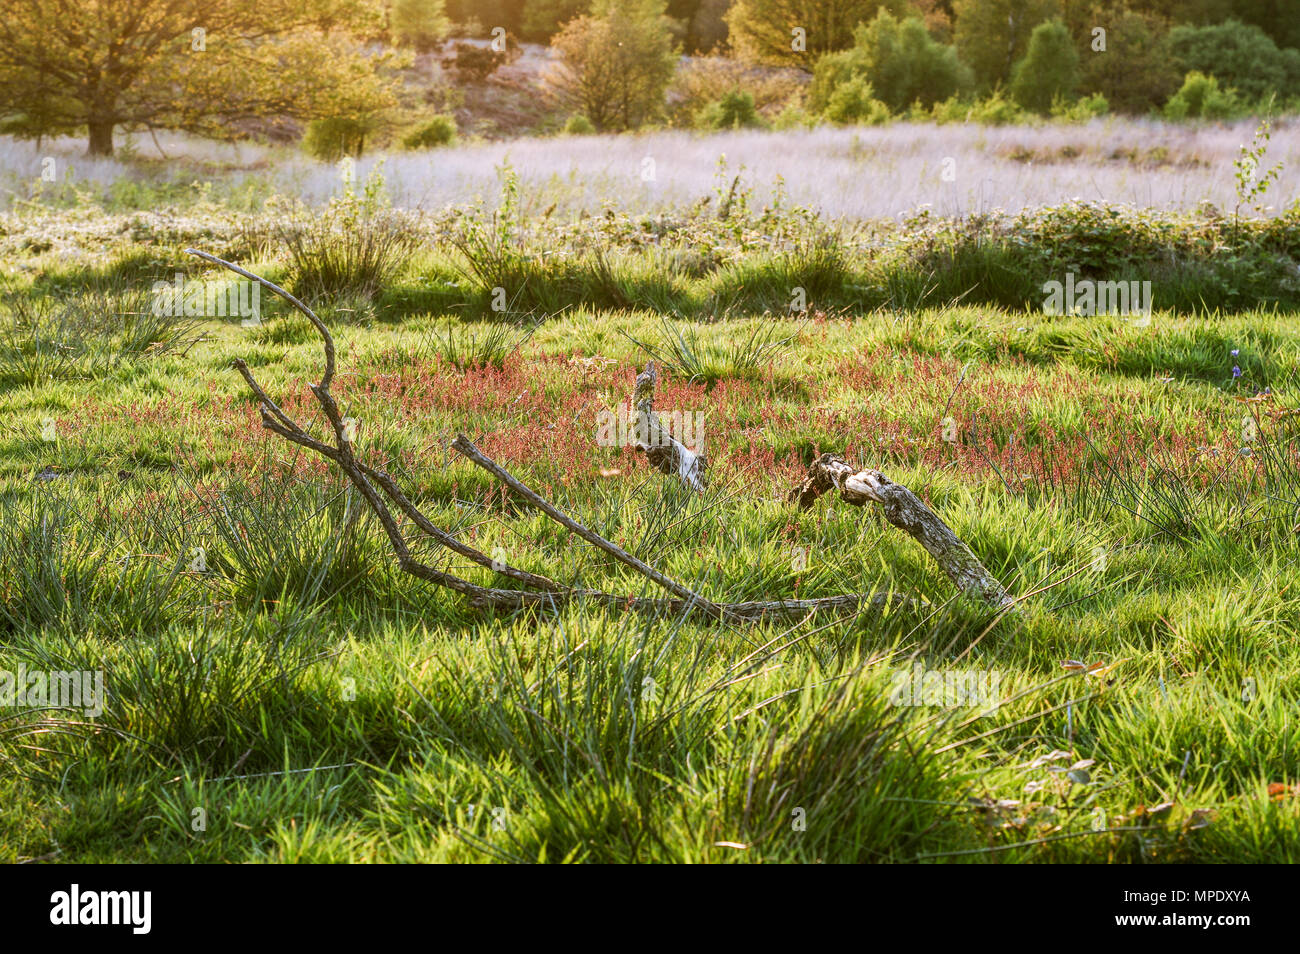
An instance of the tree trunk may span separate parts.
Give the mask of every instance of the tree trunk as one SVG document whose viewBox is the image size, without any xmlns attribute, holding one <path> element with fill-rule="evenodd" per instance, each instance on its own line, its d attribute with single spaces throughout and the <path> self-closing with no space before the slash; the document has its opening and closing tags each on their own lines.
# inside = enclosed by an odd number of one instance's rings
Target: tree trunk
<svg viewBox="0 0 1300 954">
<path fill-rule="evenodd" d="M 89 138 L 87 155 L 107 157 L 113 155 L 113 134 L 115 123 L 111 121 L 100 121 L 92 120 L 89 124 Z"/>
</svg>

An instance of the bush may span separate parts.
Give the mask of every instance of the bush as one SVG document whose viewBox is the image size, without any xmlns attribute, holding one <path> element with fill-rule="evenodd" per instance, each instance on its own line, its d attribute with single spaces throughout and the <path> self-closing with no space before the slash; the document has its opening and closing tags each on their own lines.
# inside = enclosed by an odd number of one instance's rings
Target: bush
<svg viewBox="0 0 1300 954">
<path fill-rule="evenodd" d="M 393 0 L 390 10 L 390 29 L 394 40 L 400 45 L 412 47 L 419 52 L 428 52 L 436 48 L 449 31 L 451 23 L 446 14 L 444 0 Z"/>
<path fill-rule="evenodd" d="M 810 113 L 796 102 L 790 102 L 772 119 L 772 128 L 778 130 L 787 130 L 801 128 L 810 128 L 816 124 L 816 116 Z"/>
<path fill-rule="evenodd" d="M 1078 55 L 1068 29 L 1061 20 L 1050 20 L 1035 27 L 1031 35 L 1026 56 L 1014 66 L 1010 90 L 1012 98 L 1023 108 L 1044 115 L 1050 112 L 1055 99 L 1073 100 L 1079 81 Z"/>
<path fill-rule="evenodd" d="M 1185 71 L 1179 68 L 1171 52 L 1166 28 L 1156 16 L 1123 9 L 1105 8 L 1098 13 L 1098 22 L 1106 24 L 1106 51 L 1087 50 L 1082 57 L 1082 89 L 1104 95 L 1112 110 L 1130 114 L 1144 114 L 1160 108 L 1178 89 Z"/>
<path fill-rule="evenodd" d="M 1109 104 L 1105 96 L 1099 93 L 1095 93 L 1071 103 L 1059 98 L 1054 99 L 1051 109 L 1052 118 L 1067 122 L 1084 122 L 1097 117 L 1105 115 L 1109 112 Z"/>
<path fill-rule="evenodd" d="M 277 240 L 287 250 L 295 295 L 307 301 L 323 299 L 333 302 L 367 302 L 385 288 L 404 266 L 409 255 L 420 245 L 420 236 L 411 217 L 393 212 L 381 170 L 376 166 L 358 193 L 352 160 L 344 159 L 340 164 L 342 190 L 324 210 L 310 212 L 304 208 L 295 208 L 287 223 L 278 229 Z"/>
<path fill-rule="evenodd" d="M 939 125 L 967 121 L 972 108 L 972 102 L 955 95 L 943 101 L 935 103 L 930 110 L 929 118 Z"/>
<path fill-rule="evenodd" d="M 303 150 L 315 158 L 333 162 L 346 156 L 361 157 L 367 138 L 376 130 L 376 124 L 367 120 L 353 117 L 328 117 L 312 120 L 307 126 L 302 143 Z"/>
<path fill-rule="evenodd" d="M 953 0 L 951 5 L 955 21 L 953 38 L 958 57 L 972 70 L 981 95 L 1009 82 L 1013 65 L 1026 54 L 1032 30 L 1036 25 L 1058 14 L 1060 5 L 1058 0 Z"/>
<path fill-rule="evenodd" d="M 1026 122 L 1027 115 L 1015 102 L 1004 97 L 1000 90 L 996 89 L 989 97 L 974 104 L 966 113 L 966 120 L 987 125 L 1006 125 Z"/>
<path fill-rule="evenodd" d="M 756 68 L 734 59 L 723 56 L 712 55 L 693 59 L 678 70 L 670 90 L 670 115 L 679 125 L 694 124 L 703 110 L 736 90 L 743 90 L 752 96 L 756 112 L 764 118 L 771 118 L 798 95 L 803 85 L 803 73 L 792 69 Z"/>
<path fill-rule="evenodd" d="M 1183 73 L 1194 71 L 1213 77 L 1251 100 L 1261 99 L 1273 93 L 1283 98 L 1300 92 L 1300 52 L 1291 49 L 1279 50 L 1273 40 L 1258 27 L 1244 25 L 1234 19 L 1216 26 L 1179 26 L 1170 31 L 1169 40 L 1172 52 Z"/>
<path fill-rule="evenodd" d="M 696 121 L 697 128 L 711 130 L 749 128 L 762 127 L 764 124 L 757 112 L 753 95 L 737 89 L 727 93 L 721 99 L 710 104 L 700 111 Z"/>
<path fill-rule="evenodd" d="M 1188 73 L 1181 88 L 1168 102 L 1164 109 L 1164 115 L 1171 120 L 1194 119 L 1227 119 L 1241 110 L 1241 106 L 1233 90 L 1220 90 L 1217 78 L 1196 71 Z"/>
<path fill-rule="evenodd" d="M 584 115 L 578 113 L 569 117 L 564 126 L 564 133 L 571 135 L 590 135 L 595 133 L 596 129 L 589 119 Z"/>
<path fill-rule="evenodd" d="M 452 144 L 456 140 L 457 130 L 454 118 L 447 115 L 438 115 L 417 127 L 402 138 L 402 144 L 408 149 L 423 149 Z"/>
<path fill-rule="evenodd" d="M 877 125 L 885 124 L 892 116 L 887 105 L 875 98 L 871 83 L 862 77 L 855 77 L 836 87 L 825 107 L 823 115 L 832 122 L 842 125 L 860 124 Z"/>
<path fill-rule="evenodd" d="M 927 108 L 970 87 L 972 82 L 969 71 L 958 61 L 954 49 L 932 40 L 922 21 L 914 17 L 900 21 L 882 9 L 869 24 L 862 25 L 854 32 L 854 48 L 824 56 L 817 62 L 809 95 L 814 109 L 824 108 L 838 87 L 856 77 L 861 77 L 870 83 L 878 99 L 894 112 L 899 112 L 918 102 Z"/>
<path fill-rule="evenodd" d="M 483 45 L 462 41 L 453 44 L 451 53 L 440 60 L 441 66 L 452 73 L 460 83 L 470 82 L 481 83 L 486 81 L 498 68 L 514 61 L 522 55 L 522 51 L 514 40 L 508 37 L 505 50 L 499 51 L 493 49 L 491 45 Z"/>
<path fill-rule="evenodd" d="M 820 56 L 847 48 L 851 43 L 855 26 L 868 22 L 883 8 L 901 15 L 910 8 L 906 0 L 804 0 L 796 4 L 787 0 L 734 0 L 725 16 L 729 28 L 728 42 L 739 58 L 749 63 L 805 68 L 805 64 Z M 806 51 L 792 49 L 792 29 L 805 29 Z"/>
<path fill-rule="evenodd" d="M 590 5 L 589 0 L 528 0 L 524 5 L 522 28 L 521 33 L 525 39 L 543 42 L 549 41 L 561 28 L 568 21 L 585 13 Z"/>
<path fill-rule="evenodd" d="M 1236 307 L 1244 300 L 1266 306 L 1280 302 L 1291 308 L 1296 299 L 1295 256 L 1299 247 L 1296 213 L 1259 220 L 1239 230 L 1232 216 L 1199 217 L 1075 200 L 1060 206 L 1030 208 L 1013 217 L 998 214 L 934 220 L 927 215 L 907 222 L 895 245 L 874 258 L 867 281 L 914 307 L 925 302 L 952 301 L 999 303 L 1007 307 L 1042 306 L 1042 277 L 1071 273 L 1094 280 L 1152 280 L 1163 308 L 1194 313 Z"/>
</svg>

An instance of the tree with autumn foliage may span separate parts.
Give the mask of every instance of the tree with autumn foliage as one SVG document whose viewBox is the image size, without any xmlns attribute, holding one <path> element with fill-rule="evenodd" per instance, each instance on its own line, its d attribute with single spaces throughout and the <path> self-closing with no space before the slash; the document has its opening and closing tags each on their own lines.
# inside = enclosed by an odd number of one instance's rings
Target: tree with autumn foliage
<svg viewBox="0 0 1300 954">
<path fill-rule="evenodd" d="M 7 0 L 0 24 L 0 115 L 9 131 L 33 136 L 87 132 L 89 155 L 112 155 L 114 130 L 119 127 L 175 129 L 222 137 L 230 137 L 234 121 L 271 116 L 313 118 L 350 111 L 374 112 L 393 102 L 391 84 L 378 75 L 376 62 L 362 54 L 356 39 L 382 28 L 382 7 L 374 0 Z"/>
</svg>

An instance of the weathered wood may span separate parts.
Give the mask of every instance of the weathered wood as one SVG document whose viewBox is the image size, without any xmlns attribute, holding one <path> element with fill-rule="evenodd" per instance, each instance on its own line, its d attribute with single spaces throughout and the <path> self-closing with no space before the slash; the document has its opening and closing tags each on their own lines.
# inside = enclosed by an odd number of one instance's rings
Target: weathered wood
<svg viewBox="0 0 1300 954">
<path fill-rule="evenodd" d="M 653 361 L 649 361 L 644 369 L 636 378 L 632 402 L 637 422 L 635 447 L 646 454 L 647 460 L 661 472 L 670 476 L 675 475 L 691 489 L 700 492 L 704 491 L 706 462 L 704 456 L 691 451 L 675 438 L 663 424 L 654 409 L 655 388 L 657 384 L 657 370 Z"/>
<path fill-rule="evenodd" d="M 837 456 L 824 452 L 810 467 L 806 478 L 790 492 L 789 499 L 804 510 L 827 492 L 838 489 L 841 499 L 851 505 L 879 504 L 887 521 L 915 538 L 937 562 L 962 593 L 998 609 L 1009 609 L 1015 604 L 1001 584 L 962 540 L 909 489 L 892 481 L 879 471 L 869 469 L 857 470 Z"/>
</svg>

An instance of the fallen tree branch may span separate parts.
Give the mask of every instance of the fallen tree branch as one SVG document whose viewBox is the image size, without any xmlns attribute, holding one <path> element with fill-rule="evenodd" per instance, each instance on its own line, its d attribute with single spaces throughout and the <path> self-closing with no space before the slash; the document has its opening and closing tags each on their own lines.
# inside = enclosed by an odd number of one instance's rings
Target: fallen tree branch
<svg viewBox="0 0 1300 954">
<path fill-rule="evenodd" d="M 650 361 L 636 379 L 632 401 L 637 425 L 635 447 L 646 454 L 648 461 L 664 474 L 676 476 L 691 489 L 701 493 L 705 489 L 704 476 L 706 463 L 704 457 L 691 451 L 673 436 L 668 428 L 664 427 L 654 408 L 654 394 L 657 381 L 657 373 L 654 361 Z"/>
<path fill-rule="evenodd" d="M 841 499 L 851 505 L 879 504 L 887 521 L 915 538 L 937 562 L 962 593 L 997 609 L 1008 609 L 1015 603 L 996 578 L 989 572 L 966 544 L 909 489 L 888 479 L 883 473 L 871 469 L 856 470 L 840 457 L 824 452 L 810 467 L 806 478 L 789 493 L 788 499 L 807 510 L 822 494 L 838 489 Z"/>
<path fill-rule="evenodd" d="M 800 616 L 824 610 L 844 612 L 882 611 L 893 606 L 914 605 L 914 601 L 892 593 L 846 594 L 819 598 L 718 603 L 706 599 L 603 538 L 553 506 L 480 451 L 462 434 L 451 444 L 461 455 L 497 478 L 552 519 L 673 594 L 671 598 L 647 598 L 572 587 L 495 560 L 433 524 L 386 473 L 356 459 L 349 430 L 329 389 L 335 372 L 335 345 L 327 327 L 311 309 L 279 286 L 232 263 L 192 248 L 185 251 L 257 282 L 288 301 L 312 323 L 324 342 L 325 368 L 320 381 L 309 386 L 336 437 L 333 445 L 311 436 L 270 398 L 241 358 L 232 362 L 258 401 L 262 427 L 333 462 L 361 494 L 388 537 L 403 572 L 463 594 L 473 607 L 510 610 L 561 605 L 576 600 L 643 612 L 698 616 L 716 620 L 755 620 L 773 615 Z M 443 546 L 530 589 L 512 590 L 481 586 L 415 559 L 385 496 L 422 532 Z M 648 410 L 652 411 L 654 375 L 651 371 Z M 702 461 L 696 457 L 701 469 L 688 471 L 696 478 L 702 477 Z M 702 490 L 702 479 L 697 485 L 683 477 L 690 485 Z"/>
<path fill-rule="evenodd" d="M 463 435 L 459 435 L 451 446 L 466 458 L 493 475 L 552 519 L 680 598 L 699 605 L 709 615 L 719 617 L 724 614 L 718 606 L 646 564 L 561 512 L 482 453 Z"/>
</svg>

